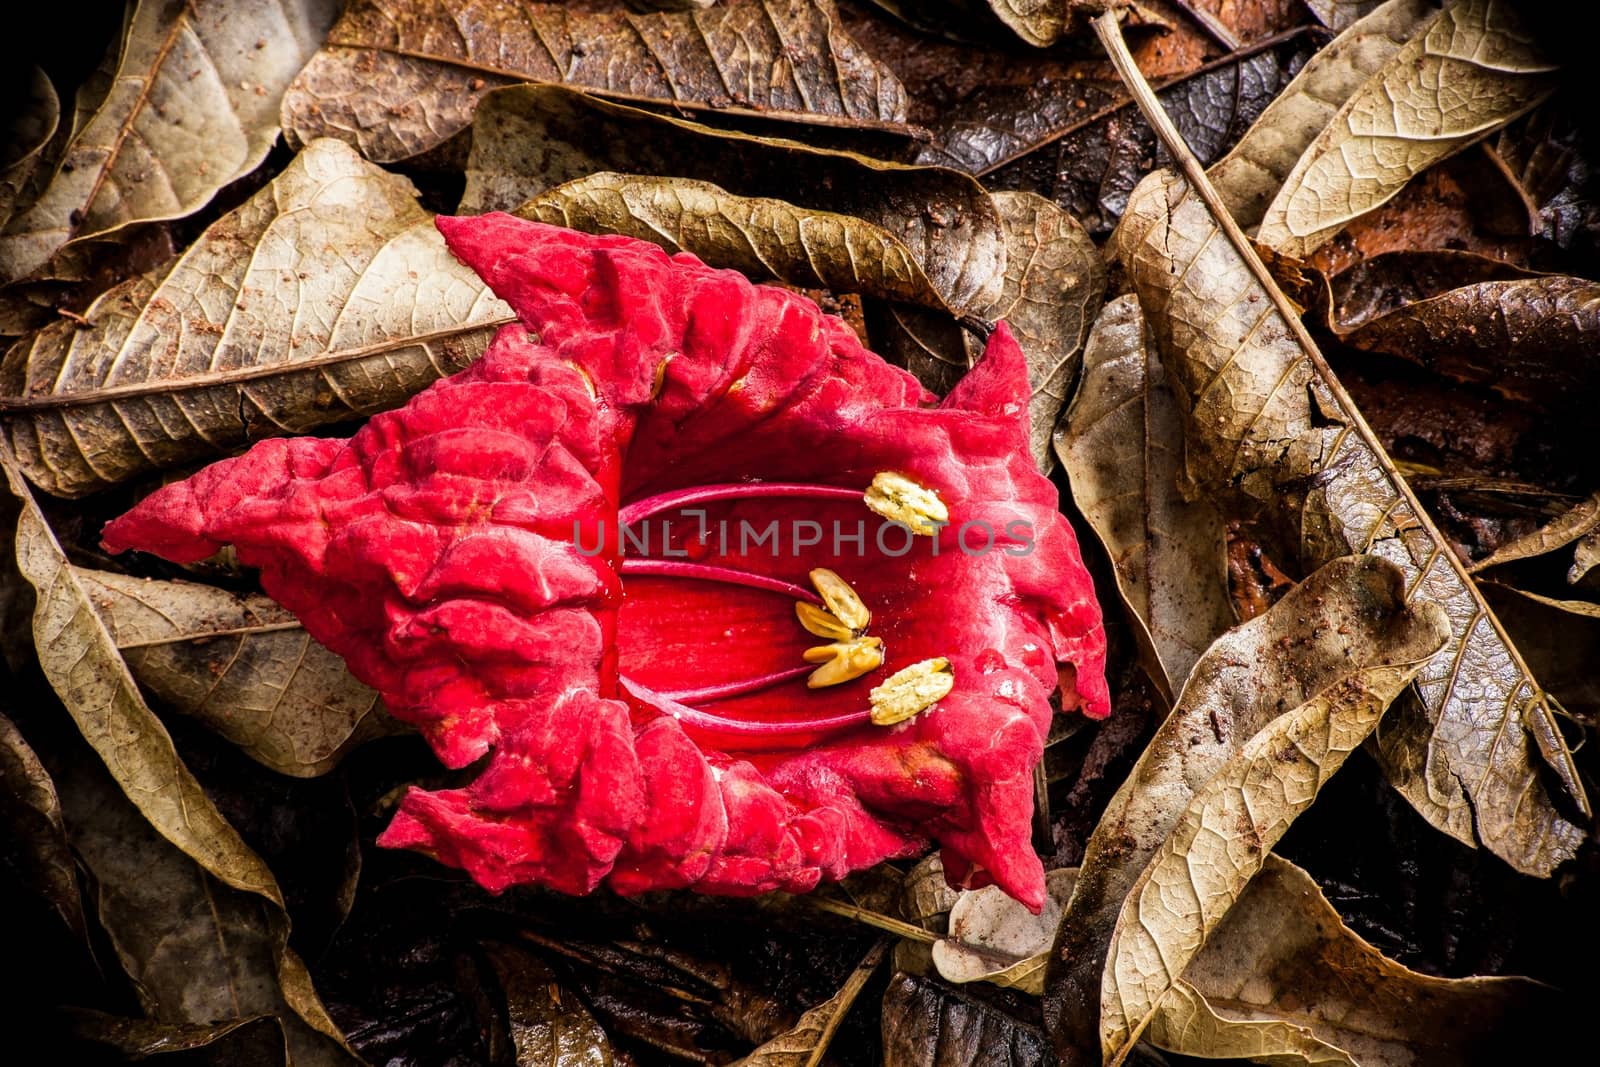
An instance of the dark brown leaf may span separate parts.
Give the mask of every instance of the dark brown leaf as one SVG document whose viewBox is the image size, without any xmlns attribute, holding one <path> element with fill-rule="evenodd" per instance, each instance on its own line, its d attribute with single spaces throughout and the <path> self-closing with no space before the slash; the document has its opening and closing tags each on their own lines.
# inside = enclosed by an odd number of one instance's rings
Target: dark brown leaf
<svg viewBox="0 0 1600 1067">
<path fill-rule="evenodd" d="M 68 929 L 80 939 L 87 937 L 74 863 L 63 826 L 60 802 L 52 778 L 9 717 L 0 713 L 0 825 L 5 828 L 4 843 L 0 845 L 0 869 L 9 868 L 28 889 L 38 894 L 56 913 Z"/>
<path fill-rule="evenodd" d="M 1043 1032 L 989 1004 L 963 994 L 936 979 L 899 974 L 892 979 L 884 997 L 882 1015 L 883 1058 L 885 1067 L 1007 1067 L 1045 1063 L 1049 1052 Z"/>
</svg>

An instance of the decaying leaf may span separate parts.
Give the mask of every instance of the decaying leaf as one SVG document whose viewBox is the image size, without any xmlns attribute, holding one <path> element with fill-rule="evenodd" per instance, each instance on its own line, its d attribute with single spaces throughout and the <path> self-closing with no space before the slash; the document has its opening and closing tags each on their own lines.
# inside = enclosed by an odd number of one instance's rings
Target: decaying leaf
<svg viewBox="0 0 1600 1067">
<path fill-rule="evenodd" d="M 1048 900 L 1037 916 L 993 886 L 962 892 L 950 910 L 948 936 L 934 944 L 931 957 L 941 976 L 954 983 L 982 981 L 1035 994 L 1043 993 L 1046 966 L 1057 925 L 1076 884 L 1078 870 L 1070 867 L 1046 872 Z"/>
<path fill-rule="evenodd" d="M 1106 810 L 1087 845 L 1078 884 L 1061 925 L 1046 990 L 1045 1015 L 1059 1056 L 1101 1056 L 1100 1022 L 1103 968 L 1125 897 L 1202 788 L 1272 721 L 1319 698 L 1362 693 L 1362 675 L 1412 663 L 1431 640 L 1438 620 L 1434 606 L 1414 609 L 1405 606 L 1400 576 L 1395 566 L 1372 555 L 1333 560 L 1289 591 L 1265 613 L 1221 635 L 1195 664 L 1173 709 Z"/>
<path fill-rule="evenodd" d="M 1444 979 L 1419 974 L 1387 958 L 1345 926 L 1309 875 L 1289 862 L 1271 855 L 1162 1003 L 1145 1036 L 1160 1048 L 1189 1055 L 1245 1058 L 1273 1064 L 1358 1064 L 1362 1067 L 1452 1067 L 1459 1064 L 1491 1065 L 1538 1059 L 1560 1035 L 1524 1021 L 1560 1012 L 1556 991 L 1521 978 Z"/>
<path fill-rule="evenodd" d="M 1319 132 L 1327 128 L 1343 104 L 1394 57 L 1410 38 L 1438 12 L 1437 0 L 1390 0 L 1336 28 L 1342 31 L 1340 36 L 1316 53 L 1264 111 L 1229 153 L 1210 168 L 1209 175 L 1238 223 L 1247 229 L 1260 223 L 1275 195 Z M 1358 7 L 1353 3 L 1325 3 L 1331 17 Z"/>
<path fill-rule="evenodd" d="M 983 1001 L 968 996 L 935 979 L 899 974 L 892 979 L 883 999 L 882 1020 L 883 1060 L 885 1067 L 1008 1067 L 1046 1062 L 1050 1050 L 1042 1031 Z"/>
<path fill-rule="evenodd" d="M 1184 432 L 1174 397 L 1135 296 L 1130 293 L 1107 304 L 1096 321 L 1084 354 L 1084 377 L 1072 404 L 1056 429 L 1055 446 L 1068 475 L 1074 502 L 1108 551 L 1119 589 L 1154 660 L 1152 676 L 1169 701 L 1181 689 L 1191 667 L 1214 638 L 1234 623 L 1228 595 L 1223 521 L 1214 504 L 1206 499 L 1184 500 L 1177 489 Z"/>
<path fill-rule="evenodd" d="M 118 1016 L 70 1006 L 62 1011 L 64 1027 L 77 1040 L 112 1050 L 121 1060 L 140 1062 L 169 1054 L 188 1067 L 290 1067 L 283 1028 L 273 1016 L 264 1015 L 215 1023 L 184 1023 Z"/>
<path fill-rule="evenodd" d="M 367 163 L 341 142 L 325 140 L 309 146 L 268 186 L 209 228 L 171 268 L 126 281 L 101 297 L 87 310 L 88 329 L 63 320 L 15 343 L 0 364 L 0 413 L 19 463 L 32 481 L 54 494 L 80 495 L 144 472 L 227 450 L 254 437 L 295 432 L 396 406 L 432 381 L 463 368 L 483 351 L 496 325 L 512 319 L 509 309 L 449 253 L 409 182 Z"/>
<path fill-rule="evenodd" d="M 1524 536 L 1500 546 L 1493 553 L 1471 565 L 1469 571 L 1475 573 L 1500 564 L 1548 554 L 1586 537 L 1600 525 L 1600 492 L 1592 494 L 1551 521 Z"/>
<path fill-rule="evenodd" d="M 256 760 L 281 773 L 305 777 L 327 772 L 354 746 L 391 728 L 376 692 L 352 678 L 341 659 L 311 639 L 294 616 L 263 595 L 244 596 L 198 583 L 143 580 L 109 572 L 73 568 L 73 573 L 140 684 L 176 710 L 198 718 Z"/>
<path fill-rule="evenodd" d="M 582 1003 L 559 983 L 551 970 L 530 951 L 507 944 L 488 943 L 480 947 L 500 992 L 500 1013 L 490 1051 L 491 1061 L 513 1063 L 518 1067 L 610 1067 L 615 1062 L 609 1038 Z M 510 1047 L 500 1049 L 501 1040 Z"/>
<path fill-rule="evenodd" d="M 424 153 L 466 127 L 484 91 L 517 82 L 566 83 L 622 100 L 653 101 L 693 110 L 720 110 L 807 122 L 848 125 L 902 123 L 905 113 L 905 91 L 893 74 L 862 51 L 845 32 L 831 0 L 727 0 L 708 10 L 635 14 L 618 0 L 509 4 L 494 0 L 471 0 L 445 5 L 429 0 L 355 0 L 283 97 L 283 127 L 302 144 L 327 135 L 347 140 L 374 161 L 389 162 Z"/>
<path fill-rule="evenodd" d="M 16 111 L 0 120 L 0 129 L 4 129 L 4 142 L 0 146 L 0 228 L 8 221 L 41 159 L 41 155 L 56 133 L 60 119 L 60 101 L 49 75 L 36 64 L 26 75 L 27 83 Z"/>
<path fill-rule="evenodd" d="M 1418 714 L 1403 699 L 1379 736 L 1379 747 L 1393 782 L 1430 822 L 1466 842 L 1479 841 L 1521 871 L 1545 875 L 1574 851 L 1585 833 L 1574 820 L 1588 804 L 1542 691 L 1444 541 L 1307 339 L 1299 337 L 1200 199 L 1171 172 L 1156 172 L 1139 187 L 1114 241 L 1140 296 L 1187 420 L 1185 474 L 1199 492 L 1236 491 L 1285 522 L 1308 566 L 1354 551 L 1373 552 L 1401 566 L 1411 597 L 1445 606 L 1454 631 L 1449 647 L 1417 676 Z M 1548 769 L 1560 784 L 1560 801 L 1548 793 L 1542 774 Z"/>
<path fill-rule="evenodd" d="M 20 877 L 26 887 L 39 895 L 76 936 L 86 938 L 87 934 L 73 861 L 62 820 L 61 807 L 53 780 L 19 730 L 6 715 L 0 713 L 0 826 L 4 826 L 4 839 L 0 846 L 0 868 Z"/>
<path fill-rule="evenodd" d="M 137 222 L 183 217 L 208 202 L 219 189 L 257 167 L 277 137 L 279 103 L 286 86 L 314 51 L 337 11 L 335 0 L 272 0 L 243 6 L 223 0 L 141 0 L 130 16 L 114 78 L 92 116 L 78 125 L 41 196 L 0 230 L 0 283 L 30 275 L 64 244 Z"/>
<path fill-rule="evenodd" d="M 737 1062 L 737 1067 L 815 1067 L 822 1062 L 835 1034 L 866 982 L 876 970 L 889 948 L 890 940 L 884 937 L 874 944 L 832 998 L 806 1011 L 792 1028 L 766 1042 Z"/>
<path fill-rule="evenodd" d="M 1438 604 L 1420 603 L 1406 614 L 1404 623 L 1382 635 L 1381 660 L 1360 663 L 1335 684 L 1274 719 L 1242 745 L 1195 794 L 1123 902 L 1103 974 L 1101 992 L 1101 1039 L 1108 1059 L 1121 1060 L 1159 1009 L 1160 1003 L 1226 915 L 1294 819 L 1314 801 L 1321 787 L 1375 728 L 1384 711 L 1449 637 L 1449 621 Z M 1372 579 L 1392 583 L 1386 593 L 1373 588 L 1347 590 L 1357 598 L 1390 608 L 1404 601 L 1403 578 L 1397 568 L 1384 566 Z"/>
<path fill-rule="evenodd" d="M 1276 251 L 1301 258 L 1315 250 L 1346 223 L 1393 197 L 1413 176 L 1532 109 L 1554 89 L 1553 66 L 1542 55 L 1505 0 L 1459 0 L 1422 29 L 1347 100 L 1300 158 L 1263 216 L 1257 239 Z"/>
</svg>

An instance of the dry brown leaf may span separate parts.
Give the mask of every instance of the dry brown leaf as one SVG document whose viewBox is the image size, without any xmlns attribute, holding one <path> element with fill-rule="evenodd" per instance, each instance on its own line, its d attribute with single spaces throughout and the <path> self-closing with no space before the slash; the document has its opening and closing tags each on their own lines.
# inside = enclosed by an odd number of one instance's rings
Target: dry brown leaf
<svg viewBox="0 0 1600 1067">
<path fill-rule="evenodd" d="M 485 91 L 518 82 L 566 83 L 622 100 L 669 103 L 681 109 L 721 111 L 835 125 L 898 125 L 905 117 L 905 91 L 895 76 L 860 49 L 845 31 L 831 0 L 726 0 L 710 10 L 635 14 L 617 0 L 509 4 L 499 0 L 355 0 L 283 97 L 283 127 L 301 144 L 326 135 L 346 140 L 376 162 L 391 162 L 426 152 L 465 128 Z"/>
<path fill-rule="evenodd" d="M 1135 296 L 1130 293 L 1107 304 L 1096 321 L 1084 354 L 1084 373 L 1079 389 L 1056 431 L 1055 446 L 1068 475 L 1074 502 L 1106 549 L 1114 568 L 1119 592 L 1132 613 L 1136 631 L 1152 660 L 1152 677 L 1170 702 L 1205 648 L 1235 621 L 1228 594 L 1223 522 L 1214 504 L 1207 499 L 1184 500 L 1177 489 L 1184 433 L 1174 397 Z"/>
<path fill-rule="evenodd" d="M 1496 582 L 1480 582 L 1480 589 L 1519 644 L 1527 650 L 1528 659 L 1561 707 L 1589 725 L 1600 725 L 1600 679 L 1593 667 L 1600 659 L 1600 605 L 1587 601 L 1548 597 Z"/>
<path fill-rule="evenodd" d="M 80 495 L 141 473 L 211 455 L 264 435 L 294 433 L 395 406 L 436 379 L 462 369 L 484 350 L 495 325 L 511 320 L 510 310 L 449 253 L 409 182 L 367 163 L 344 144 L 326 139 L 308 147 L 271 184 L 209 228 L 171 268 L 129 280 L 103 295 L 87 310 L 88 329 L 63 320 L 15 343 L 0 364 L 0 408 L 11 445 L 29 479 L 54 494 Z"/>
<path fill-rule="evenodd" d="M 1188 1055 L 1247 1058 L 1268 1064 L 1359 1064 L 1363 1067 L 1454 1067 L 1461 1064 L 1491 1065 L 1538 1060 L 1540 1045 L 1561 1058 L 1525 1020 L 1559 1012 L 1553 990 L 1521 978 L 1445 979 L 1419 974 L 1387 958 L 1345 926 L 1308 874 L 1282 858 L 1267 856 L 1263 869 L 1251 882 L 1163 1003 L 1145 1036 L 1159 1047 Z"/>
<path fill-rule="evenodd" d="M 1352 19 L 1337 38 L 1313 56 L 1224 158 L 1207 171 L 1239 225 L 1248 228 L 1260 223 L 1275 195 L 1319 132 L 1327 128 L 1342 105 L 1404 46 L 1419 28 L 1438 13 L 1436 0 L 1389 0 L 1358 19 Z M 1340 3 L 1337 10 L 1348 11 L 1354 4 Z"/>
<path fill-rule="evenodd" d="M 889 939 L 883 937 L 870 949 L 833 997 L 805 1012 L 792 1028 L 766 1042 L 746 1056 L 737 1061 L 735 1067 L 816 1067 L 822 1060 L 838 1028 L 865 984 L 882 960 L 890 944 Z"/>
<path fill-rule="evenodd" d="M 130 15 L 114 79 L 91 117 L 79 124 L 41 195 L 0 230 L 0 283 L 29 276 L 67 242 L 104 233 L 132 223 L 185 216 L 208 202 L 219 189 L 257 167 L 277 137 L 279 104 L 286 86 L 314 51 L 336 15 L 336 0 L 272 0 L 243 6 L 223 0 L 141 0 Z"/>
<path fill-rule="evenodd" d="M 1121 1062 L 1158 1010 L 1160 1003 L 1260 869 L 1265 856 L 1348 757 L 1371 733 L 1386 709 L 1450 635 L 1449 621 L 1440 606 L 1421 602 L 1408 613 L 1406 624 L 1384 635 L 1381 660 L 1360 664 L 1329 688 L 1270 722 L 1241 746 L 1195 794 L 1123 902 L 1101 981 L 1101 1038 L 1107 1061 Z M 1370 587 L 1351 590 L 1356 598 L 1370 597 L 1373 606 L 1404 603 L 1403 577 L 1395 567 L 1380 579 L 1392 585 L 1386 593 Z M 1347 592 L 1336 586 L 1330 595 Z"/>
<path fill-rule="evenodd" d="M 1540 528 L 1500 546 L 1488 556 L 1473 563 L 1468 569 L 1472 574 L 1500 564 L 1545 555 L 1586 537 L 1600 525 L 1600 491 L 1586 498 Z"/>
<path fill-rule="evenodd" d="M 1568 583 L 1576 584 L 1583 580 L 1596 565 L 1600 563 L 1600 532 L 1592 531 L 1579 540 L 1574 551 L 1574 561 L 1567 575 Z"/>
<path fill-rule="evenodd" d="M 931 957 L 940 975 L 955 984 L 982 981 L 1036 995 L 1042 993 L 1051 944 L 1062 914 L 1077 882 L 1077 868 L 1063 868 L 1046 872 L 1047 901 L 1037 916 L 996 886 L 962 892 L 950 910 L 948 936 L 932 946 Z"/>
<path fill-rule="evenodd" d="M 199 719 L 262 764 L 287 775 L 312 776 L 330 771 L 351 748 L 392 728 L 376 692 L 351 677 L 342 659 L 313 641 L 296 619 L 264 595 L 243 596 L 198 583 L 148 580 L 74 567 L 74 574 L 141 685 L 176 710 Z"/>
<path fill-rule="evenodd" d="M 1323 25 L 1338 32 L 1342 32 L 1381 5 L 1380 0 L 1304 0 L 1306 6 Z"/>
<path fill-rule="evenodd" d="M 1421 30 L 1345 102 L 1288 175 L 1262 218 L 1257 240 L 1276 251 L 1301 258 L 1309 254 L 1350 221 L 1388 200 L 1416 175 L 1536 106 L 1554 87 L 1553 66 L 1542 55 L 1505 0 L 1459 0 Z"/>
<path fill-rule="evenodd" d="M 0 867 L 49 904 L 69 930 L 87 943 L 88 933 L 85 925 L 75 866 L 63 825 L 60 801 L 51 776 L 10 718 L 0 713 L 0 824 L 6 831 L 0 847 Z"/>
<path fill-rule="evenodd" d="M 1048 1044 L 1037 1026 L 1026 1024 L 1005 1010 L 968 996 L 935 979 L 899 974 L 891 980 L 883 998 L 881 1030 L 884 1067 L 1017 1067 L 1048 1062 Z"/>
<path fill-rule="evenodd" d="M 1412 598 L 1444 605 L 1455 631 L 1448 648 L 1417 677 L 1418 706 L 1401 700 L 1377 740 L 1392 782 L 1432 824 L 1466 842 L 1479 841 L 1521 871 L 1545 875 L 1574 852 L 1585 831 L 1568 815 L 1587 811 L 1587 801 L 1543 692 L 1461 567 L 1310 343 L 1298 335 L 1197 195 L 1178 177 L 1162 170 L 1141 183 L 1113 242 L 1139 293 L 1187 420 L 1185 473 L 1199 492 L 1239 491 L 1256 506 L 1284 520 L 1308 566 L 1354 551 L 1374 552 L 1403 569 Z M 1553 771 L 1563 790 L 1561 807 L 1545 788 L 1544 771 Z"/>
<path fill-rule="evenodd" d="M 47 147 L 56 134 L 60 121 L 60 101 L 50 78 L 42 68 L 35 65 L 27 76 L 26 96 L 15 113 L 4 116 L 4 141 L 0 145 L 0 227 L 4 226 L 21 200 Z"/>
<path fill-rule="evenodd" d="M 1100 1057 L 1101 978 L 1116 921 L 1128 892 L 1201 789 L 1248 741 L 1278 717 L 1327 693 L 1336 695 L 1358 673 L 1409 662 L 1430 628 L 1423 613 L 1405 607 L 1397 568 L 1374 556 L 1354 556 L 1332 561 L 1292 589 L 1263 614 L 1221 635 L 1197 662 L 1174 707 L 1107 808 L 1086 847 L 1078 884 L 1060 927 L 1046 988 L 1045 1014 L 1059 1056 Z"/>
</svg>

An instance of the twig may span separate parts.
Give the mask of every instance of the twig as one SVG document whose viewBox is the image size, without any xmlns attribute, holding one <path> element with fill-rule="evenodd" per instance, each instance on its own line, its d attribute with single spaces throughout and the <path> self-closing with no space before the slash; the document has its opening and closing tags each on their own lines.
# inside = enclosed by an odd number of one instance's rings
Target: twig
<svg viewBox="0 0 1600 1067">
<path fill-rule="evenodd" d="M 939 940 L 938 936 L 918 926 L 861 907 L 814 896 L 800 897 L 817 909 L 840 915 L 896 935 L 902 938 L 926 944 L 933 944 Z"/>
</svg>

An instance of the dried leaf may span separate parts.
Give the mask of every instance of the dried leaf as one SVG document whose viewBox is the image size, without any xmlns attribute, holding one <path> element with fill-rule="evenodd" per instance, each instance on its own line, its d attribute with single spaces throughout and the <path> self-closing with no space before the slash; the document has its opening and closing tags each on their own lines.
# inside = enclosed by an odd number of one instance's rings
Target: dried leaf
<svg viewBox="0 0 1600 1067">
<path fill-rule="evenodd" d="M 1075 503 L 1105 547 L 1113 565 L 1119 591 L 1154 659 L 1152 677 L 1170 702 L 1205 648 L 1235 621 L 1228 595 L 1223 522 L 1210 499 L 1183 500 L 1177 486 L 1183 439 L 1179 411 L 1135 295 L 1129 294 L 1107 304 L 1097 320 L 1084 354 L 1084 376 L 1074 401 L 1056 430 L 1055 447 L 1066 470 Z"/>
<path fill-rule="evenodd" d="M 1263 614 L 1221 635 L 1197 662 L 1174 707 L 1107 808 L 1086 847 L 1078 884 L 1060 927 L 1046 991 L 1045 1015 L 1059 1056 L 1101 1056 L 1100 1026 L 1103 968 L 1124 898 L 1199 792 L 1249 741 L 1275 719 L 1324 695 L 1335 698 L 1364 673 L 1412 663 L 1431 637 L 1436 608 L 1407 609 L 1397 568 L 1374 556 L 1354 556 L 1333 561 L 1293 588 Z"/>
<path fill-rule="evenodd" d="M 215 1023 L 182 1023 L 115 1016 L 70 1006 L 62 1010 L 67 1031 L 78 1040 L 114 1049 L 121 1062 L 141 1062 L 150 1057 L 173 1055 L 187 1067 L 289 1067 L 284 1030 L 274 1017 L 267 1015 Z"/>
<path fill-rule="evenodd" d="M 463 368 L 483 351 L 495 325 L 511 320 L 510 310 L 448 252 L 408 181 L 368 164 L 339 141 L 321 141 L 307 148 L 272 183 L 212 226 L 171 268 L 129 280 L 102 296 L 87 310 L 88 330 L 64 320 L 14 344 L 0 364 L 0 407 L 17 460 L 32 481 L 54 494 L 80 495 L 138 474 L 221 452 L 259 436 L 296 432 L 396 406 L 432 381 Z"/>
<path fill-rule="evenodd" d="M 866 982 L 876 970 L 891 944 L 888 938 L 882 938 L 874 944 L 832 998 L 806 1011 L 792 1028 L 766 1042 L 749 1054 L 736 1062 L 738 1067 L 817 1067 L 821 1062 L 835 1034 Z"/>
<path fill-rule="evenodd" d="M 481 946 L 503 998 L 503 1024 L 510 1047 L 504 1051 L 505 1059 L 519 1067 L 610 1067 L 615 1062 L 609 1037 L 577 998 L 559 984 L 551 970 L 530 952 L 509 945 L 487 944 Z M 498 1063 L 503 1060 L 491 1049 L 491 1061 Z"/>
<path fill-rule="evenodd" d="M 557 86 L 514 86 L 488 94 L 476 114 L 462 210 L 469 213 L 513 209 L 553 187 L 605 170 L 710 181 L 736 196 L 777 198 L 798 207 L 855 216 L 896 236 L 911 253 L 947 306 L 963 314 L 992 305 L 999 297 L 1006 268 L 1006 245 L 1000 214 L 981 185 L 968 176 L 936 168 L 890 163 L 849 153 L 812 148 L 795 142 L 723 131 L 594 98 Z"/>
<path fill-rule="evenodd" d="M 1503 563 L 1548 554 L 1584 537 L 1600 526 L 1600 492 L 1591 495 L 1550 522 L 1526 535 L 1500 546 L 1488 556 L 1472 564 L 1468 569 L 1472 574 Z"/>
<path fill-rule="evenodd" d="M 0 228 L 9 219 L 28 185 L 45 149 L 55 135 L 60 119 L 60 101 L 50 77 L 36 64 L 27 74 L 26 88 L 19 94 L 20 106 L 15 113 L 5 116 L 5 139 L 0 145 Z"/>
<path fill-rule="evenodd" d="M 1600 655 L 1600 606 L 1588 601 L 1559 599 L 1528 592 L 1509 585 L 1484 581 L 1479 588 L 1525 652 L 1530 662 L 1561 707 L 1589 723 L 1600 724 L 1600 679 L 1593 668 Z"/>
<path fill-rule="evenodd" d="M 1449 621 L 1440 606 L 1422 602 L 1407 614 L 1406 623 L 1382 635 L 1379 659 L 1358 664 L 1334 685 L 1273 720 L 1242 745 L 1196 793 L 1123 902 L 1105 966 L 1101 989 L 1101 1038 L 1108 1060 L 1121 1060 L 1159 1009 L 1159 1004 L 1259 870 L 1266 855 L 1349 755 L 1372 733 L 1384 711 L 1450 637 Z M 1393 584 L 1386 593 L 1374 588 L 1349 590 L 1336 586 L 1324 595 L 1366 597 L 1380 610 L 1404 603 L 1403 577 L 1395 567 L 1379 578 Z M 1316 640 L 1316 632 L 1294 634 L 1301 641 Z"/>
<path fill-rule="evenodd" d="M 0 823 L 6 830 L 0 849 L 0 869 L 7 869 L 20 877 L 24 885 L 48 903 L 69 930 L 86 942 L 87 936 L 74 863 L 63 826 L 60 803 L 53 780 L 20 732 L 7 716 L 0 714 Z"/>
<path fill-rule="evenodd" d="M 1380 0 L 1304 0 L 1306 6 L 1322 24 L 1336 31 L 1343 31 L 1382 5 Z"/>
<path fill-rule="evenodd" d="M 1574 552 L 1574 561 L 1567 575 L 1568 583 L 1576 584 L 1583 580 L 1596 565 L 1600 563 L 1600 533 L 1592 531 L 1579 539 Z"/>
<path fill-rule="evenodd" d="M 845 126 L 899 124 L 905 119 L 905 91 L 893 74 L 870 58 L 845 32 L 831 0 L 729 0 L 709 10 L 632 15 L 616 0 L 508 4 L 494 0 L 465 0 L 447 5 L 427 0 L 355 0 L 283 97 L 283 126 L 301 144 L 323 136 L 341 137 L 376 162 L 392 162 L 428 151 L 466 127 L 485 90 L 518 82 L 566 83 L 622 100 L 670 103 L 681 109 L 719 111 Z"/>
<path fill-rule="evenodd" d="M 1568 276 L 1543 276 L 1519 280 L 1485 281 L 1449 291 L 1378 316 L 1345 333 L 1344 340 L 1355 347 L 1402 357 L 1447 377 L 1489 387 L 1505 395 L 1556 408 L 1592 393 L 1600 383 L 1600 363 L 1594 359 L 1595 342 L 1600 336 L 1600 283 Z"/>
<path fill-rule="evenodd" d="M 954 983 L 981 981 L 1034 994 L 1043 993 L 1046 966 L 1055 931 L 1076 883 L 1078 870 L 1066 867 L 1046 873 L 1048 900 L 1038 916 L 993 886 L 962 893 L 950 911 L 948 937 L 934 944 L 931 957 L 941 976 Z"/>
<path fill-rule="evenodd" d="M 335 0 L 278 0 L 241 7 L 226 0 L 140 0 L 126 28 L 115 78 L 93 115 L 78 127 L 41 196 L 0 230 L 0 283 L 30 275 L 64 244 L 138 222 L 183 217 L 207 203 L 219 189 L 257 167 L 277 137 L 279 102 L 286 86 L 312 53 L 336 14 Z"/>
<path fill-rule="evenodd" d="M 960 897 L 961 891 L 950 886 L 945 874 L 941 858 L 936 851 L 918 863 L 906 876 L 900 902 L 900 914 L 906 920 L 942 934 L 947 928 L 946 920 L 948 913 Z"/>
<path fill-rule="evenodd" d="M 1258 236 L 1261 243 L 1281 253 L 1304 258 L 1348 222 L 1390 199 L 1415 175 L 1536 106 L 1554 88 L 1553 66 L 1541 55 L 1504 0 L 1460 0 L 1422 29 L 1344 103 L 1291 171 L 1263 217 Z"/>
<path fill-rule="evenodd" d="M 1548 793 L 1540 772 L 1553 771 L 1573 809 L 1587 811 L 1587 800 L 1542 692 L 1456 560 L 1313 347 L 1298 336 L 1199 198 L 1177 176 L 1161 171 L 1140 185 L 1114 241 L 1138 291 L 1186 417 L 1186 475 L 1202 493 L 1235 489 L 1287 523 L 1308 566 L 1353 551 L 1371 551 L 1401 566 L 1413 597 L 1445 606 L 1455 631 L 1451 643 L 1418 677 L 1419 715 L 1403 700 L 1379 739 L 1393 782 L 1431 823 L 1470 844 L 1475 838 L 1521 871 L 1545 875 L 1574 851 L 1584 833 Z"/>
<path fill-rule="evenodd" d="M 279 773 L 310 777 L 331 770 L 349 749 L 392 728 L 375 691 L 353 679 L 342 659 L 311 639 L 295 617 L 263 595 L 242 596 L 198 583 L 142 580 L 108 572 L 73 567 L 74 574 L 141 685 L 176 710 L 199 719 L 255 759 Z"/>
<path fill-rule="evenodd" d="M 1278 190 L 1317 135 L 1328 126 L 1342 105 L 1371 77 L 1382 69 L 1418 30 L 1438 13 L 1436 0 L 1387 0 L 1370 12 L 1339 27 L 1342 34 L 1314 55 L 1265 110 L 1228 154 L 1210 168 L 1209 175 L 1239 225 L 1248 228 L 1259 224 Z M 1324 5 L 1344 14 L 1358 6 L 1355 2 L 1328 3 Z M 1313 3 L 1313 8 L 1326 24 L 1333 25 Z"/>
<path fill-rule="evenodd" d="M 1103 0 L 986 0 L 996 17 L 1026 43 L 1047 48 L 1080 26 L 1082 16 L 1085 10 L 1097 13 L 1103 7 Z"/>
<path fill-rule="evenodd" d="M 899 974 L 892 979 L 883 999 L 882 1018 L 883 1067 L 1011 1067 L 1048 1062 L 1048 1044 L 1040 1030 L 989 1004 L 960 993 L 934 979 Z"/>
<path fill-rule="evenodd" d="M 1273 1064 L 1359 1064 L 1363 1067 L 1451 1067 L 1458 1064 L 1498 1064 L 1538 1059 L 1535 1047 L 1558 1039 L 1520 1021 L 1560 1011 L 1553 990 L 1521 978 L 1445 979 L 1418 974 L 1387 958 L 1345 926 L 1309 875 L 1289 862 L 1269 854 L 1262 870 L 1249 884 L 1163 1003 L 1145 1036 L 1158 1047 L 1189 1055 L 1245 1058 Z"/>
</svg>

